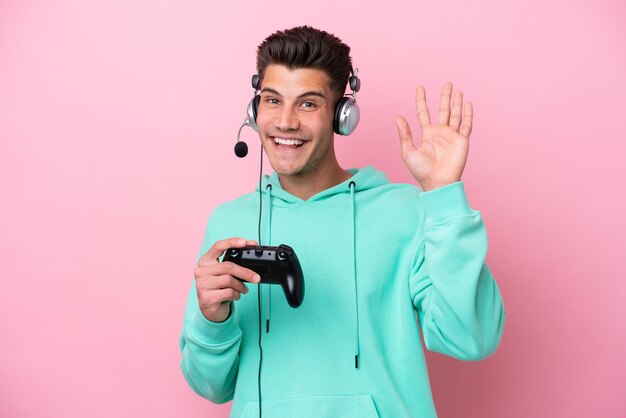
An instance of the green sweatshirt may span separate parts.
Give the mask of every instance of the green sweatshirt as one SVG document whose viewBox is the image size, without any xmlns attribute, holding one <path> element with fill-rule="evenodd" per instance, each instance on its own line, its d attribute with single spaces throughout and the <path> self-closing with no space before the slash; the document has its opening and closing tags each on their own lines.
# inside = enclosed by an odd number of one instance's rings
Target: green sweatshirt
<svg viewBox="0 0 626 418">
<path fill-rule="evenodd" d="M 259 316 L 256 292 L 261 291 L 262 340 L 263 356 L 261 380 L 263 417 L 436 417 L 419 330 L 428 349 L 463 360 L 478 360 L 493 354 L 500 341 L 506 316 L 499 290 L 486 264 L 487 236 L 480 213 L 469 208 L 462 181 L 425 193 L 414 185 L 390 183 L 384 174 L 370 166 L 351 170 L 353 177 L 304 201 L 283 190 L 275 173 L 262 179 L 262 202 L 261 245 L 291 245 L 300 260 L 305 282 L 304 302 L 295 310 L 288 305 L 280 285 L 248 285 L 250 292 L 232 304 L 232 315 L 223 323 L 209 322 L 199 310 L 194 282 L 188 298 L 181 338 L 182 371 L 190 386 L 201 396 L 219 404 L 232 399 L 232 417 L 258 417 Z M 218 240 L 237 236 L 258 240 L 259 193 L 252 193 L 218 206 L 210 216 L 198 259 Z"/>
</svg>

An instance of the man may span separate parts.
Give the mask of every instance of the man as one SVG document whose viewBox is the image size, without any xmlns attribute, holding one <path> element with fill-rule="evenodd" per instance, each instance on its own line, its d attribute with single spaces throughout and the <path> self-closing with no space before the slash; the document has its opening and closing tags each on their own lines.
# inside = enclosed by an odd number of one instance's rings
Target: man
<svg viewBox="0 0 626 418">
<path fill-rule="evenodd" d="M 443 89 L 437 123 L 431 123 L 423 87 L 417 89 L 417 109 L 423 140 L 416 148 L 408 123 L 400 116 L 396 121 L 400 138 L 402 159 L 423 190 L 411 185 L 390 183 L 383 173 L 371 168 L 344 170 L 337 161 L 334 150 L 333 122 L 336 102 L 343 97 L 351 67 L 349 48 L 333 35 L 308 27 L 298 27 L 271 35 L 260 45 L 257 56 L 260 96 L 256 119 L 260 138 L 275 173 L 264 177 L 260 188 L 264 215 L 258 225 L 259 193 L 251 193 L 217 207 L 209 219 L 185 313 L 181 342 L 183 373 L 194 391 L 218 404 L 233 399 L 231 416 L 259 416 L 259 405 L 266 417 L 436 417 L 418 329 L 422 330 L 427 349 L 465 360 L 479 360 L 494 352 L 501 338 L 505 314 L 498 288 L 485 262 L 487 239 L 480 213 L 470 209 L 460 178 L 467 158 L 472 121 L 472 108 L 448 82 Z M 289 307 L 279 286 L 259 284 L 258 274 L 230 262 L 218 262 L 226 249 L 254 244 L 258 227 L 263 245 L 289 244 L 296 251 L 304 274 L 306 291 L 304 301 L 298 309 Z M 261 317 L 272 325 L 262 332 L 262 363 L 260 367 L 259 324 Z"/>
</svg>

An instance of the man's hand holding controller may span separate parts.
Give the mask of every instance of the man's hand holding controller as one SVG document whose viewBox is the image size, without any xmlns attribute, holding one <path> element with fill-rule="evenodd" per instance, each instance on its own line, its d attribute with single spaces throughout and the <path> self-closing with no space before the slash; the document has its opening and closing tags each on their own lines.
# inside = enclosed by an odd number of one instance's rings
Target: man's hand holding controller
<svg viewBox="0 0 626 418">
<path fill-rule="evenodd" d="M 258 284 L 262 280 L 258 274 L 251 270 L 231 262 L 219 262 L 219 257 L 229 248 L 242 248 L 248 245 L 258 245 L 255 241 L 247 240 L 243 238 L 231 238 L 216 242 L 198 261 L 198 266 L 194 272 L 196 283 L 197 296 L 200 309 L 206 319 L 215 322 L 224 322 L 230 314 L 231 301 L 240 299 L 242 293 L 245 294 L 249 291 L 243 281 Z"/>
</svg>

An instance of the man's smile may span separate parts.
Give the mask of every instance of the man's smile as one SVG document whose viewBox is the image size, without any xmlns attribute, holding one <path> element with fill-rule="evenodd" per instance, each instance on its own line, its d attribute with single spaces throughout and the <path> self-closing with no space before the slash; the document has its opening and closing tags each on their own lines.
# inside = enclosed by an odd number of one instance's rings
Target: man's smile
<svg viewBox="0 0 626 418">
<path fill-rule="evenodd" d="M 277 148 L 284 149 L 298 149 L 309 141 L 297 138 L 291 138 L 275 137 L 269 136 L 270 140 L 274 143 Z"/>
</svg>

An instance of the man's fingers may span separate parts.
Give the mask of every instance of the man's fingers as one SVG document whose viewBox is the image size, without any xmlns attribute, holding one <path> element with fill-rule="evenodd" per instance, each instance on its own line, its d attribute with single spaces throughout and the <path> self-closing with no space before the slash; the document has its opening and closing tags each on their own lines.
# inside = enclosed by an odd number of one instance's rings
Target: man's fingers
<svg viewBox="0 0 626 418">
<path fill-rule="evenodd" d="M 221 274 L 227 274 L 232 276 L 238 279 L 253 283 L 259 283 L 261 279 L 259 275 L 254 271 L 239 265 L 228 261 L 226 262 L 219 263 L 220 270 L 224 273 Z"/>
<path fill-rule="evenodd" d="M 217 263 L 199 267 L 195 269 L 195 274 L 196 280 L 206 277 L 214 276 L 213 277 L 228 275 L 251 283 L 260 283 L 260 276 L 254 271 L 238 265 L 232 262 L 228 262 Z M 214 288 L 221 284 L 217 281 L 212 281 L 217 283 Z"/>
<path fill-rule="evenodd" d="M 448 82 L 444 84 L 441 95 L 438 119 L 438 124 L 448 125 L 450 117 L 450 104 L 452 91 L 453 87 L 452 83 Z"/>
<path fill-rule="evenodd" d="M 472 130 L 473 108 L 471 102 L 466 102 L 464 112 L 463 119 L 463 123 L 460 129 L 460 134 L 468 138 L 469 138 Z"/>
<path fill-rule="evenodd" d="M 420 125 L 422 129 L 430 124 L 430 116 L 429 111 L 427 107 L 426 100 L 425 88 L 421 85 L 417 87 L 416 93 L 416 97 L 417 115 Z"/>
<path fill-rule="evenodd" d="M 403 156 L 408 152 L 416 148 L 415 147 L 413 141 L 410 127 L 407 121 L 401 116 L 397 116 L 395 120 L 398 131 L 398 133 L 401 143 L 401 151 Z"/>
<path fill-rule="evenodd" d="M 197 282 L 197 290 L 200 292 L 213 292 L 217 290 L 229 288 L 233 289 L 241 293 L 247 293 L 248 289 L 244 282 L 233 276 L 229 275 L 220 275 L 218 276 L 211 276 L 209 280 L 201 280 L 206 277 L 200 277 Z"/>
<path fill-rule="evenodd" d="M 227 249 L 232 248 L 239 248 L 247 246 L 247 240 L 243 238 L 231 238 L 227 239 L 218 241 L 199 259 L 198 264 L 199 267 L 203 266 L 217 263 L 219 258 Z"/>
<path fill-rule="evenodd" d="M 460 90 L 455 93 L 449 126 L 458 132 L 461 124 L 461 116 L 463 104 L 463 94 Z"/>
<path fill-rule="evenodd" d="M 211 296 L 199 296 L 198 302 L 201 309 L 210 307 L 212 305 L 216 305 L 225 302 L 235 300 L 239 300 L 241 296 L 241 292 L 238 291 L 231 288 L 223 288 L 225 289 L 216 290 L 209 295 Z"/>
<path fill-rule="evenodd" d="M 223 275 L 216 278 L 214 285 L 214 289 L 228 289 L 228 288 L 236 290 L 237 292 L 245 294 L 248 293 L 248 289 L 244 282 L 235 277 L 228 275 Z"/>
</svg>

